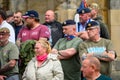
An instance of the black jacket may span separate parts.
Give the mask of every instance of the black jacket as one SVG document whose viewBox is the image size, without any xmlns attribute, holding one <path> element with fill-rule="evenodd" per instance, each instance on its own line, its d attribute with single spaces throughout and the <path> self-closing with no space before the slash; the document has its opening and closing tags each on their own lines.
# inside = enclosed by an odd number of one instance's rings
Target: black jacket
<svg viewBox="0 0 120 80">
<path fill-rule="evenodd" d="M 100 26 L 100 37 L 108 39 L 110 39 L 110 35 L 108 29 L 108 28 L 105 23 L 102 22 L 102 18 L 103 17 L 99 16 L 94 19 L 94 20 L 99 22 Z"/>
<path fill-rule="evenodd" d="M 52 26 L 50 27 L 51 31 L 52 43 L 52 48 L 58 40 L 63 37 L 64 34 L 63 33 L 62 24 L 61 23 L 57 21 L 55 21 L 48 23 L 44 23 L 44 25 L 48 26 Z"/>
</svg>

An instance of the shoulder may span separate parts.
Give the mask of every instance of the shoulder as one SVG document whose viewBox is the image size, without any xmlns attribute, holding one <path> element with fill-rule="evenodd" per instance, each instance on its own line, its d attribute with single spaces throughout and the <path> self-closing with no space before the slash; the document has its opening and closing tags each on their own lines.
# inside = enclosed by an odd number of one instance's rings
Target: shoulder
<svg viewBox="0 0 120 80">
<path fill-rule="evenodd" d="M 47 30 L 48 32 L 48 27 L 45 25 L 41 24 L 36 28 L 39 30 L 44 30 L 42 31 Z"/>
<path fill-rule="evenodd" d="M 56 21 L 53 22 L 57 24 L 59 25 L 62 25 L 60 22 Z"/>
<path fill-rule="evenodd" d="M 43 27 L 43 28 L 48 26 L 41 24 L 40 23 L 39 27 Z"/>
<path fill-rule="evenodd" d="M 74 39 L 78 40 L 83 41 L 80 37 L 75 37 Z"/>
<path fill-rule="evenodd" d="M 67 38 L 60 38 L 58 41 L 58 42 L 63 41 Z"/>
<path fill-rule="evenodd" d="M 13 47 L 17 47 L 14 43 L 9 41 L 8 45 L 12 47 L 15 46 Z"/>
<path fill-rule="evenodd" d="M 54 61 L 58 61 L 57 54 L 49 53 L 47 59 L 50 60 Z"/>
<path fill-rule="evenodd" d="M 28 63 L 27 66 L 33 65 L 37 60 L 36 60 L 34 56 Z"/>
<path fill-rule="evenodd" d="M 20 30 L 22 31 L 26 30 L 30 30 L 25 26 L 23 26 Z"/>
<path fill-rule="evenodd" d="M 111 78 L 102 74 L 101 74 L 100 78 L 99 76 L 97 80 L 113 80 Z"/>
<path fill-rule="evenodd" d="M 99 40 L 107 43 L 111 43 L 112 41 L 109 39 L 101 38 L 101 40 Z"/>
</svg>

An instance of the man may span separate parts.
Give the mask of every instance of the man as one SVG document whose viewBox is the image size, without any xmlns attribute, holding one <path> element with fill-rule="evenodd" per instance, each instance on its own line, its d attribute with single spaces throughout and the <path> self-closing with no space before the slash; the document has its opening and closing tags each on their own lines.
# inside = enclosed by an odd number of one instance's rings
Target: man
<svg viewBox="0 0 120 80">
<path fill-rule="evenodd" d="M 28 50 L 28 48 L 34 48 L 30 46 L 34 46 L 30 44 L 35 42 L 32 42 L 32 40 L 37 40 L 42 39 L 49 40 L 50 34 L 48 29 L 47 26 L 43 25 L 39 23 L 39 14 L 34 10 L 30 10 L 28 11 L 27 11 L 23 17 L 25 20 L 26 26 L 23 27 L 20 31 L 18 35 L 17 42 L 18 48 L 20 45 L 20 51 L 22 50 L 21 54 L 20 54 L 20 60 L 22 60 L 20 64 L 20 73 L 22 74 L 26 66 L 30 59 L 31 60 L 33 56 L 34 58 L 34 53 L 31 53 L 35 51 Z M 27 52 L 29 52 L 21 56 L 27 49 Z M 25 46 L 27 45 L 28 46 L 26 50 Z M 25 63 L 27 64 L 24 64 Z"/>
<path fill-rule="evenodd" d="M 58 58 L 60 59 L 62 66 L 64 74 L 64 80 L 80 80 L 80 64 L 78 52 L 78 47 L 79 45 L 82 41 L 82 39 L 78 37 L 75 36 L 76 32 L 75 22 L 72 20 L 66 20 L 63 24 L 63 32 L 65 35 L 65 37 L 58 40 L 58 41 L 55 45 L 52 50 L 53 53 L 57 53 L 58 54 Z"/>
<path fill-rule="evenodd" d="M 91 18 L 94 20 L 99 22 L 100 24 L 100 37 L 108 39 L 110 39 L 110 35 L 108 29 L 108 28 L 104 22 L 103 24 L 102 18 L 103 17 L 99 15 L 99 5 L 97 3 L 93 3 L 90 5 L 91 13 Z"/>
<path fill-rule="evenodd" d="M 0 28 L 6 27 L 7 28 L 10 30 L 10 34 L 9 41 L 13 42 L 14 44 L 15 42 L 15 33 L 13 28 L 10 24 L 6 22 L 6 13 L 2 10 L 0 10 Z"/>
<path fill-rule="evenodd" d="M 13 22 L 10 23 L 13 27 L 15 31 L 15 40 L 17 40 L 17 36 L 21 28 L 23 27 L 24 23 L 22 17 L 22 12 L 20 11 L 16 11 L 13 15 Z"/>
<path fill-rule="evenodd" d="M 63 37 L 62 26 L 63 25 L 59 22 L 55 20 L 55 15 L 54 11 L 50 10 L 47 10 L 45 14 L 45 21 L 44 25 L 45 25 L 49 28 L 51 35 L 49 40 L 51 44 L 51 47 L 53 47 L 58 40 Z"/>
<path fill-rule="evenodd" d="M 83 72 L 84 79 L 82 80 L 112 80 L 112 79 L 100 73 L 100 61 L 95 57 L 87 57 L 86 59 L 82 61 L 81 71 Z"/>
<path fill-rule="evenodd" d="M 79 32 L 76 34 L 84 40 L 88 39 L 89 38 L 86 31 L 85 32 L 86 24 L 90 21 L 92 21 L 90 14 L 91 10 L 88 8 L 83 8 L 79 10 L 78 9 L 79 17 L 79 21 L 80 21 L 76 27 L 77 32 Z"/>
<path fill-rule="evenodd" d="M 43 25 L 39 23 L 39 14 L 34 10 L 29 10 L 31 11 L 27 11 L 23 17 L 25 19 L 26 27 L 22 28 L 19 33 L 18 35 L 17 42 L 24 42 L 28 40 L 39 40 L 40 38 L 48 40 L 50 35 L 49 31 L 47 27 L 48 26 Z"/>
<path fill-rule="evenodd" d="M 108 76 L 110 76 L 111 70 L 111 62 L 114 61 L 115 57 L 116 57 L 116 53 L 115 52 L 111 41 L 107 39 L 101 38 L 99 32 L 100 32 L 100 28 L 99 23 L 95 21 L 90 21 L 92 22 L 87 23 L 86 28 L 87 34 L 88 32 L 89 39 L 84 42 L 80 44 L 79 49 L 79 54 L 82 59 L 83 59 L 88 56 L 94 56 L 98 58 L 100 60 L 101 64 L 101 69 L 100 69 L 102 74 L 104 74 Z"/>
<path fill-rule="evenodd" d="M 0 76 L 0 78 L 4 78 L 2 77 L 7 78 L 4 80 L 19 80 L 19 74 L 18 76 L 19 72 L 18 67 L 19 51 L 16 45 L 9 41 L 8 41 L 10 34 L 10 32 L 8 28 L 2 27 L 4 28 L 0 28 L 0 75 L 4 75 L 5 76 Z"/>
</svg>

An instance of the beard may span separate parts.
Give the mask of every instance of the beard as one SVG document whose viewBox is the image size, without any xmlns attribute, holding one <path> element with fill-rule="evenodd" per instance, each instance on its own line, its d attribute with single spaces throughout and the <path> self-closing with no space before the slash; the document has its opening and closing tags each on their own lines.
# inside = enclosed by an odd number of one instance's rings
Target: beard
<svg viewBox="0 0 120 80">
<path fill-rule="evenodd" d="M 22 22 L 20 21 L 14 20 L 16 21 L 13 22 L 17 25 L 18 25 Z"/>
<path fill-rule="evenodd" d="M 26 27 L 29 29 L 33 28 L 33 24 L 26 24 Z"/>
<path fill-rule="evenodd" d="M 0 46 L 4 46 L 8 40 L 0 40 Z"/>
</svg>

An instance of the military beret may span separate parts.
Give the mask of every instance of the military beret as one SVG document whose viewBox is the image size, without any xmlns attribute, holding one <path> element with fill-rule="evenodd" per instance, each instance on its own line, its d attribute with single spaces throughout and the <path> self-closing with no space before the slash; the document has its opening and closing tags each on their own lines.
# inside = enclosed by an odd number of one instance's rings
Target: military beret
<svg viewBox="0 0 120 80">
<path fill-rule="evenodd" d="M 2 28 L 0 28 L 0 33 L 6 34 L 4 33 L 10 33 L 9 29 L 4 27 Z"/>
<path fill-rule="evenodd" d="M 62 26 L 74 25 L 76 24 L 74 20 L 67 20 L 63 22 Z"/>
<path fill-rule="evenodd" d="M 99 27 L 99 22 L 95 21 L 91 21 L 86 24 L 86 29 L 87 29 L 91 27 Z"/>
<path fill-rule="evenodd" d="M 83 8 L 81 9 L 80 9 L 77 11 L 79 15 L 80 14 L 90 13 L 92 11 L 88 8 Z"/>
</svg>

